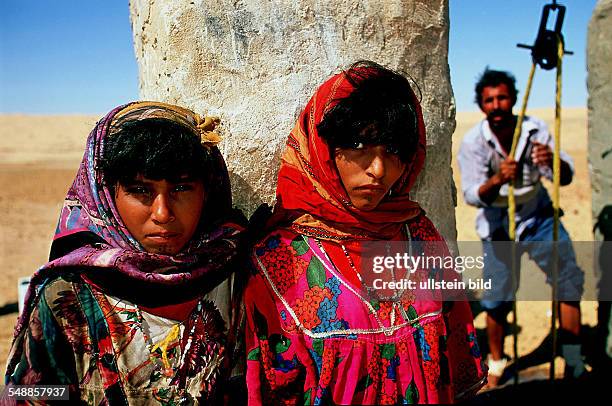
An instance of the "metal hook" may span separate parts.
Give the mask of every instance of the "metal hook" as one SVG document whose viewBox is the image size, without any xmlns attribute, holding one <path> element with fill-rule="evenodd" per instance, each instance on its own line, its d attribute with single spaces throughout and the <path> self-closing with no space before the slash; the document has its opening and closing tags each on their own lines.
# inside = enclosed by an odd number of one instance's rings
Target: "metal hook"
<svg viewBox="0 0 612 406">
<path fill-rule="evenodd" d="M 543 9 L 537 36 L 533 45 L 517 44 L 518 47 L 522 48 L 531 49 L 533 62 L 539 64 L 542 69 L 549 70 L 554 69 L 557 65 L 558 60 L 557 49 L 557 41 L 559 40 L 564 43 L 563 35 L 561 31 L 565 14 L 566 7 L 557 3 L 556 0 L 553 0 L 553 3 L 545 5 Z M 547 29 L 548 21 L 551 10 L 557 10 L 557 18 L 555 22 L 554 30 Z M 574 53 L 564 49 L 564 53 L 570 55 Z"/>
</svg>

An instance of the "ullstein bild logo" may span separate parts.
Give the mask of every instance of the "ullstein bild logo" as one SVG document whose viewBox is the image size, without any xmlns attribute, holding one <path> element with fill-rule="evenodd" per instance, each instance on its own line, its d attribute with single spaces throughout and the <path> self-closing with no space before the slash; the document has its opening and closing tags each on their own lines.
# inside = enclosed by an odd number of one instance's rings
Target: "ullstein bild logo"
<svg viewBox="0 0 612 406">
<path fill-rule="evenodd" d="M 430 278 L 416 282 L 416 281 L 404 278 L 399 280 L 393 281 L 395 280 L 388 281 L 381 278 L 377 278 L 372 281 L 372 286 L 374 289 L 385 290 L 439 290 L 463 290 L 467 289 L 474 290 L 490 290 L 492 286 L 492 281 L 489 279 L 469 279 L 465 281 L 461 280 L 452 280 L 448 281 L 444 280 L 437 280 Z"/>
</svg>

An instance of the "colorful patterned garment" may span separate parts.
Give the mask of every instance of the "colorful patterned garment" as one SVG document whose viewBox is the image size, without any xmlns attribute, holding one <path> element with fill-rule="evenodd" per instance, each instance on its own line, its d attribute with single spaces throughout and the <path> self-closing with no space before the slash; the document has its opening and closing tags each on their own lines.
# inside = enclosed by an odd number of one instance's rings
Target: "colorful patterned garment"
<svg viewBox="0 0 612 406">
<path fill-rule="evenodd" d="M 22 313 L 17 324 L 7 366 L 5 384 L 69 384 L 70 400 L 80 399 L 89 404 L 121 404 L 136 403 L 183 404 L 199 399 L 212 401 L 223 395 L 220 390 L 235 363 L 236 287 L 234 273 L 243 227 L 241 217 L 232 211 L 228 174 L 221 154 L 214 145 L 218 139 L 194 112 L 174 106 L 151 102 L 136 102 L 115 109 L 97 123 L 87 140 L 85 155 L 64 203 L 51 251 L 51 260 L 33 275 Z M 153 117 L 175 121 L 193 130 L 195 136 L 201 137 L 210 155 L 209 173 L 205 175 L 204 184 L 209 196 L 201 213 L 213 214 L 218 221 L 196 233 L 183 251 L 175 256 L 147 253 L 130 234 L 117 213 L 111 191 L 105 186 L 102 173 L 96 169 L 103 154 L 105 138 L 113 136 L 120 121 L 148 119 Z"/>
<path fill-rule="evenodd" d="M 448 255 L 442 239 L 417 203 L 410 200 L 409 191 L 423 165 L 425 157 L 425 131 L 418 102 L 414 96 L 419 122 L 419 145 L 415 157 L 393 189 L 393 193 L 372 211 L 364 212 L 351 205 L 333 162 L 333 154 L 317 133 L 316 126 L 337 100 L 347 96 L 354 88 L 341 72 L 321 86 L 306 106 L 289 138 L 280 168 L 273 228 L 251 253 L 254 272 L 245 291 L 247 364 L 247 384 L 250 404 L 378 404 L 449 403 L 478 390 L 486 382 L 486 372 L 477 343 L 471 312 L 465 300 L 450 302 L 431 300 L 417 300 L 408 293 L 396 301 L 380 301 L 367 296 L 350 266 L 350 256 L 357 259 L 363 242 L 373 240 L 436 241 L 425 254 Z M 420 269 L 413 276 L 420 279 L 430 273 L 432 269 Z M 377 72 L 365 70 L 366 75 Z"/>
</svg>

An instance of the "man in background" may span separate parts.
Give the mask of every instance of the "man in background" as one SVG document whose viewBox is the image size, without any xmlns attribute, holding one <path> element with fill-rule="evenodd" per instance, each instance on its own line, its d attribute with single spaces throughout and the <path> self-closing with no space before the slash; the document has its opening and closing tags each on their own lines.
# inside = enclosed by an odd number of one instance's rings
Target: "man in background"
<svg viewBox="0 0 612 406">
<path fill-rule="evenodd" d="M 491 241 L 508 241 L 508 184 L 514 181 L 516 204 L 516 241 L 526 242 L 518 246 L 517 253 L 526 252 L 546 274 L 549 284 L 552 277 L 552 260 L 551 245 L 542 243 L 553 241 L 553 211 L 551 199 L 541 183 L 542 176 L 552 181 L 552 169 L 554 140 L 543 121 L 533 117 L 525 116 L 514 156 L 509 156 L 517 119 L 512 110 L 517 100 L 515 78 L 508 72 L 487 69 L 481 75 L 475 87 L 476 101 L 486 117 L 468 132 L 463 139 L 458 158 L 461 174 L 463 193 L 466 203 L 478 207 L 476 222 L 477 233 L 483 242 L 484 260 L 484 279 L 492 279 L 492 289 L 484 294 L 481 303 L 487 314 L 487 335 L 490 352 L 488 361 L 490 386 L 497 386 L 507 363 L 503 353 L 504 332 L 515 291 L 518 287 L 518 269 L 515 282 L 512 274 L 510 253 L 507 245 L 496 244 Z M 579 336 L 581 319 L 579 302 L 583 291 L 584 275 L 577 265 L 569 236 L 563 225 L 559 224 L 559 242 L 566 242 L 564 249 L 559 252 L 558 287 L 561 300 L 559 310 L 561 353 L 566 362 L 565 377 L 578 377 L 585 372 Z M 567 154 L 561 152 L 561 185 L 569 185 L 573 176 L 573 162 Z"/>
</svg>

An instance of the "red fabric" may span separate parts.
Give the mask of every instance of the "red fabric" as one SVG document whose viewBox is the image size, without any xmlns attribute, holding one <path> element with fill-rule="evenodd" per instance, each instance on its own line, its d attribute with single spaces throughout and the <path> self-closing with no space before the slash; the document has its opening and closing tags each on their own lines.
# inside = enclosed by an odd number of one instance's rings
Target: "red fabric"
<svg viewBox="0 0 612 406">
<path fill-rule="evenodd" d="M 140 305 L 139 308 L 144 311 L 151 314 L 161 317 L 179 321 L 183 321 L 187 319 L 194 309 L 198 302 L 198 299 L 194 299 L 183 303 L 173 304 L 164 306 L 154 307 L 145 307 Z"/>
<path fill-rule="evenodd" d="M 425 162 L 425 129 L 419 102 L 413 93 L 418 122 L 419 138 L 417 150 L 413 159 L 408 164 L 404 173 L 394 187 L 392 198 L 386 197 L 375 210 L 369 212 L 360 210 L 351 205 L 336 168 L 333 153 L 325 142 L 319 135 L 316 127 L 322 120 L 324 116 L 339 100 L 348 96 L 354 89 L 343 72 L 332 77 L 321 86 L 307 104 L 289 138 L 278 175 L 276 217 L 291 221 L 295 224 L 312 225 L 312 217 L 324 223 L 328 232 L 339 228 L 355 237 L 367 239 L 389 239 L 397 236 L 406 221 L 415 217 L 422 211 L 418 204 L 410 199 L 409 192 Z M 299 220 L 302 214 L 311 215 L 311 219 Z M 377 71 L 367 68 L 357 68 L 373 74 Z"/>
<path fill-rule="evenodd" d="M 356 272 L 361 275 L 363 271 L 362 262 L 363 264 L 363 249 L 361 241 L 348 241 L 341 244 L 337 242 L 329 241 L 322 241 L 321 243 L 337 269 L 348 282 L 354 286 L 360 288 L 363 284 Z M 391 239 L 393 241 L 404 241 L 407 237 L 401 232 Z M 342 249 L 342 245 L 344 245 L 346 252 Z"/>
</svg>

